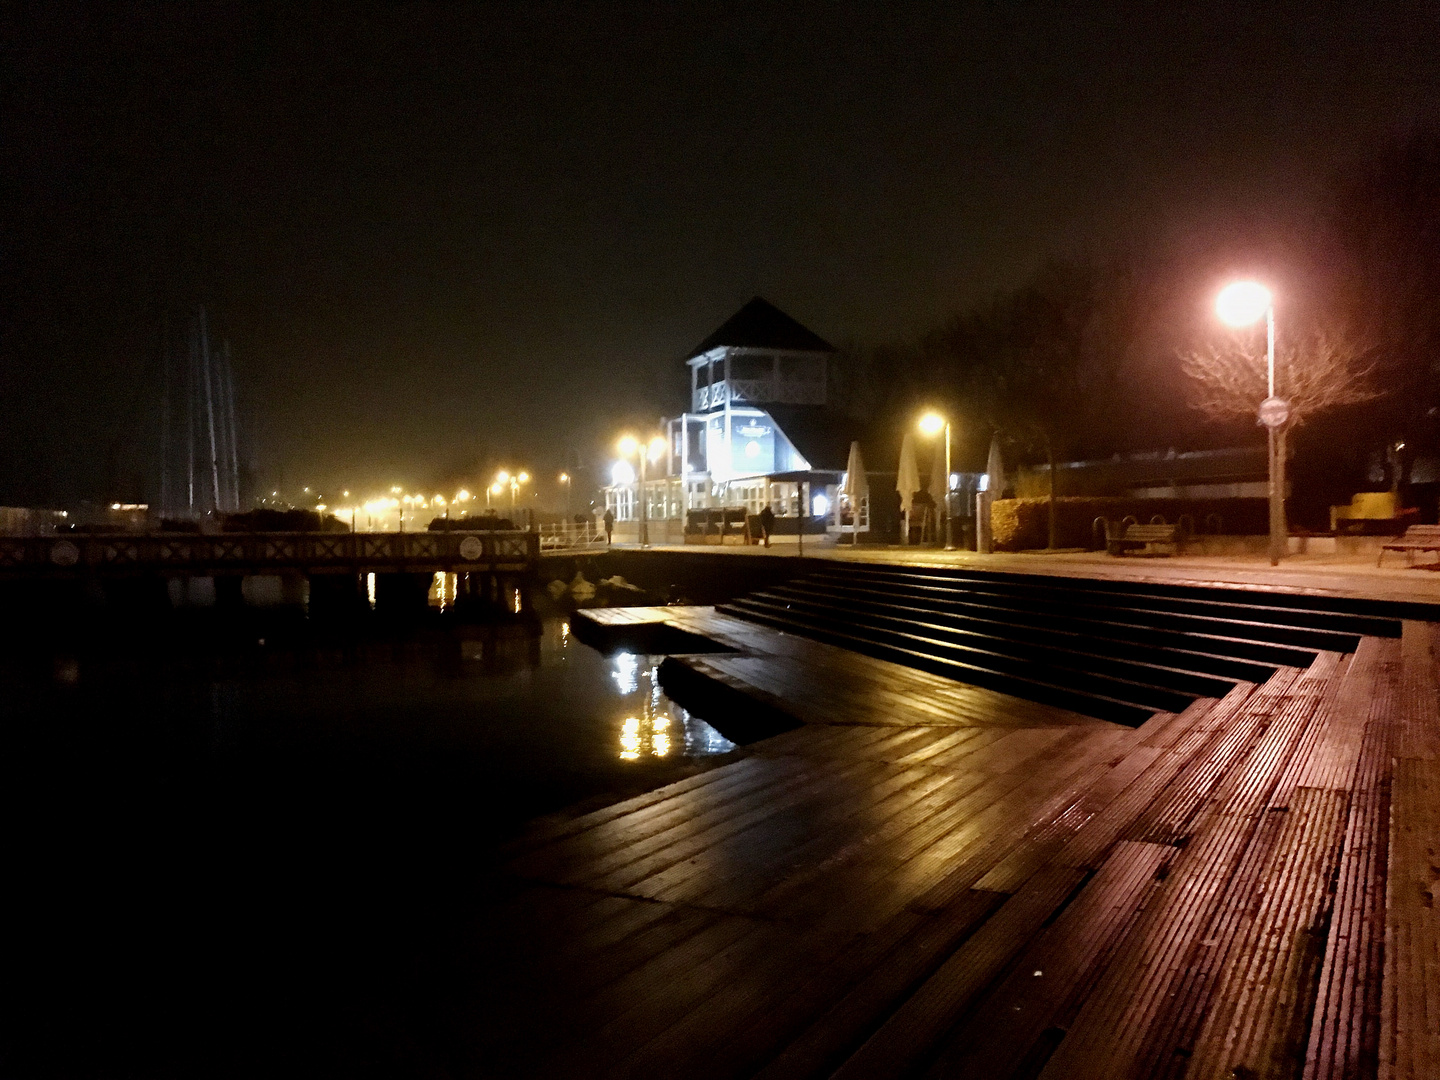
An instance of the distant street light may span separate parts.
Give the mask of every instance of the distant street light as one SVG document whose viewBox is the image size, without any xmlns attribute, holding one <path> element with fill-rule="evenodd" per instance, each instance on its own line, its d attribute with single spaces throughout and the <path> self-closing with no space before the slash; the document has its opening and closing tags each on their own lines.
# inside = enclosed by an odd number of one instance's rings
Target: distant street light
<svg viewBox="0 0 1440 1080">
<path fill-rule="evenodd" d="M 511 499 L 512 511 L 516 509 L 518 492 L 521 485 L 529 482 L 530 478 L 527 472 L 522 471 L 509 478 L 511 494 Z"/>
<path fill-rule="evenodd" d="M 567 519 L 571 511 L 571 476 L 566 472 L 560 472 L 558 479 L 565 491 L 564 505 Z"/>
<path fill-rule="evenodd" d="M 920 432 L 929 437 L 935 437 L 943 428 L 944 434 L 945 473 L 946 480 L 945 501 L 945 550 L 951 551 L 955 550 L 953 534 L 953 521 L 951 492 L 952 484 L 951 458 L 952 448 L 951 425 L 948 419 L 940 414 L 932 411 L 922 416 L 919 422 Z"/>
<path fill-rule="evenodd" d="M 1286 545 L 1286 531 L 1283 501 L 1285 466 L 1282 453 L 1277 453 L 1277 431 L 1288 421 L 1289 403 L 1275 395 L 1275 317 L 1273 297 L 1269 289 L 1253 281 L 1239 281 L 1226 286 L 1217 296 L 1217 314 L 1222 321 L 1233 327 L 1251 326 L 1262 317 L 1266 320 L 1267 338 L 1267 398 L 1259 405 L 1258 418 L 1267 430 L 1268 456 L 1269 552 L 1272 567 L 1279 564 Z"/>
</svg>

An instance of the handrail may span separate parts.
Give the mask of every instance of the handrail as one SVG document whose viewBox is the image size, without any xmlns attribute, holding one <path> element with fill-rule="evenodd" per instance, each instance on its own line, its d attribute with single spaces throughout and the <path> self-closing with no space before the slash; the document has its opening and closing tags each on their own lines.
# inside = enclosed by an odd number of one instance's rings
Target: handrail
<svg viewBox="0 0 1440 1080">
<path fill-rule="evenodd" d="M 542 524 L 538 527 L 539 551 L 571 550 L 606 546 L 607 542 L 602 527 L 592 521 L 582 523 L 568 522 Z"/>
</svg>

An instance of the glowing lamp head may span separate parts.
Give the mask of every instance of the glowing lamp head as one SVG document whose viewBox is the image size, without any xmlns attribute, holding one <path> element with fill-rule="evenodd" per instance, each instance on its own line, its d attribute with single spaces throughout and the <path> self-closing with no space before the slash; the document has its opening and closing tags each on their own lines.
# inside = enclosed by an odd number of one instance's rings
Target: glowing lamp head
<svg viewBox="0 0 1440 1080">
<path fill-rule="evenodd" d="M 467 490 L 462 488 L 455 496 L 455 500 L 461 502 L 469 500 L 470 494 Z"/>
<path fill-rule="evenodd" d="M 1222 289 L 1217 298 L 1217 313 L 1221 320 L 1230 326 L 1239 327 L 1252 324 L 1264 316 L 1272 303 L 1272 295 L 1267 288 L 1253 281 L 1239 281 L 1231 284 Z"/>
<path fill-rule="evenodd" d="M 497 473 L 496 482 L 502 485 L 509 482 L 510 476 L 507 470 L 501 470 Z"/>
<path fill-rule="evenodd" d="M 940 414 L 932 411 L 923 415 L 919 421 L 919 430 L 927 436 L 933 436 L 943 431 L 946 421 Z"/>
<path fill-rule="evenodd" d="M 521 471 L 516 478 L 518 483 L 523 484 L 528 482 L 530 478 L 527 472 Z"/>
<path fill-rule="evenodd" d="M 659 460 L 665 454 L 667 447 L 666 440 L 661 436 L 656 435 L 650 442 L 648 446 L 647 455 L 650 461 L 654 462 Z"/>
<path fill-rule="evenodd" d="M 630 435 L 625 435 L 618 441 L 617 448 L 620 455 L 627 458 L 635 455 L 638 449 L 639 444 L 635 437 Z"/>
<path fill-rule="evenodd" d="M 615 462 L 611 470 L 612 482 L 617 485 L 623 485 L 633 483 L 635 479 L 635 471 L 628 461 L 622 459 Z"/>
<path fill-rule="evenodd" d="M 560 483 L 568 483 L 570 479 L 568 473 L 561 472 L 558 478 Z"/>
</svg>

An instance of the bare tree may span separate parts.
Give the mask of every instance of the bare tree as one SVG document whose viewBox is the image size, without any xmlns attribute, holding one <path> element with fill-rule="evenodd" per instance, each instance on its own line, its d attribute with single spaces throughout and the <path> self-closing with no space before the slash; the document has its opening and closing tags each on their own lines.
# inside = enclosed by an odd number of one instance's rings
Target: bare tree
<svg viewBox="0 0 1440 1080">
<path fill-rule="evenodd" d="M 1376 349 L 1343 332 L 1321 329 L 1290 340 L 1280 339 L 1276 351 L 1276 394 L 1290 403 L 1288 428 L 1298 427 L 1314 415 L 1342 406 L 1358 404 L 1377 399 L 1381 392 L 1373 385 Z M 1182 368 L 1192 381 L 1192 406 L 1213 419 L 1222 420 L 1254 415 L 1267 394 L 1267 357 L 1260 335 L 1239 333 L 1223 343 L 1181 354 Z"/>
<path fill-rule="evenodd" d="M 1277 565 L 1281 552 L 1277 539 L 1288 534 L 1284 502 L 1288 431 L 1315 415 L 1334 408 L 1371 401 L 1380 396 L 1371 379 L 1375 368 L 1374 349 L 1341 332 L 1321 329 L 1277 342 L 1275 360 L 1275 393 L 1290 404 L 1286 422 L 1272 430 L 1269 440 L 1271 491 L 1271 565 Z M 1238 333 L 1224 345 L 1213 345 L 1202 350 L 1182 354 L 1182 368 L 1192 381 L 1192 405 L 1215 420 L 1254 415 L 1269 391 L 1266 348 L 1255 340 L 1259 335 Z"/>
</svg>

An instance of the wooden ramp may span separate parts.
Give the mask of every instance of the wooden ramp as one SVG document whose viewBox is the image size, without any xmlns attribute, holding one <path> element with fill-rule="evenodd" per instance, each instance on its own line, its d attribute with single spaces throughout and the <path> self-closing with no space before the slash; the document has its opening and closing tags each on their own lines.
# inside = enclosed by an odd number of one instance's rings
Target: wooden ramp
<svg viewBox="0 0 1440 1080">
<path fill-rule="evenodd" d="M 1130 728 L 991 693 L 698 609 L 653 609 L 614 616 L 618 620 L 666 619 L 734 650 L 689 659 L 791 713 L 803 726 L 750 746 L 734 762 L 590 814 L 541 820 L 511 851 L 490 906 L 459 954 L 474 988 L 470 1008 L 457 1018 L 456 1075 L 573 1077 L 1433 1077 L 1440 1074 L 1439 776 L 1434 623 L 1406 622 L 1401 640 L 1364 637 L 1353 656 L 1321 651 L 1315 662 Z"/>
</svg>

